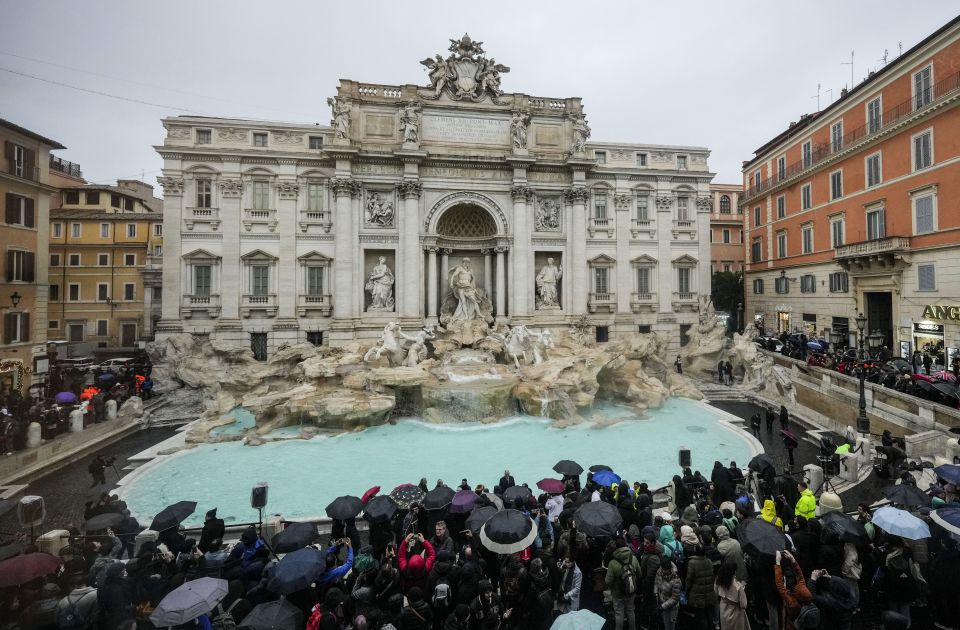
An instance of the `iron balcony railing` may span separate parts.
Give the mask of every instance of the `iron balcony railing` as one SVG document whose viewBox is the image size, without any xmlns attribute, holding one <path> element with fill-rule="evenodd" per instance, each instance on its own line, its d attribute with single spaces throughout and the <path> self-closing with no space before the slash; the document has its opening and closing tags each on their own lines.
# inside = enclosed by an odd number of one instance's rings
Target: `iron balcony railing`
<svg viewBox="0 0 960 630">
<path fill-rule="evenodd" d="M 80 165 L 53 155 L 50 155 L 49 164 L 50 169 L 56 171 L 79 178 L 83 177 L 82 176 Z"/>
<path fill-rule="evenodd" d="M 804 157 L 785 168 L 782 173 L 778 172 L 761 181 L 760 186 L 752 186 L 747 189 L 742 200 L 744 204 L 797 176 L 813 169 L 822 162 L 844 151 L 854 144 L 883 132 L 936 103 L 953 95 L 960 89 L 960 72 L 957 72 L 882 113 L 879 123 L 869 121 L 844 135 L 838 143 L 834 144 L 833 140 L 813 147 L 809 158 Z"/>
</svg>

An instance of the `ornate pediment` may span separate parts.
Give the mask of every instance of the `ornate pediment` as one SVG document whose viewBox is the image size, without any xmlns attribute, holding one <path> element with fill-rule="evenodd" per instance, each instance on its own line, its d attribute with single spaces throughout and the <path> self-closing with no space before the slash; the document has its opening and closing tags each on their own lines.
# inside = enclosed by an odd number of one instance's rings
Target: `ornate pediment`
<svg viewBox="0 0 960 630">
<path fill-rule="evenodd" d="M 632 265 L 637 266 L 646 266 L 655 265 L 659 262 L 654 258 L 646 254 L 644 254 L 635 258 L 630 261 Z"/>
<path fill-rule="evenodd" d="M 615 259 L 605 254 L 600 254 L 592 258 L 587 261 L 589 266 L 594 267 L 611 266 L 615 265 L 616 261 Z"/>
<path fill-rule="evenodd" d="M 699 263 L 698 259 L 693 257 L 688 254 L 684 254 L 672 260 L 672 264 L 677 266 L 692 265 L 696 265 Z"/>
<path fill-rule="evenodd" d="M 302 263 L 325 264 L 332 262 L 332 259 L 316 251 L 311 251 L 298 257 L 297 260 Z"/>
<path fill-rule="evenodd" d="M 241 256 L 240 259 L 248 263 L 265 262 L 274 262 L 278 260 L 278 258 L 260 249 L 256 249 Z"/>
<path fill-rule="evenodd" d="M 419 62 L 429 70 L 430 86 L 433 95 L 426 97 L 436 101 L 445 91 L 453 100 L 466 100 L 478 102 L 488 95 L 494 104 L 502 104 L 498 98 L 503 94 L 500 85 L 500 74 L 509 72 L 510 68 L 496 62 L 493 58 L 487 59 L 481 42 L 473 40 L 465 33 L 461 39 L 450 39 L 451 44 L 448 49 L 451 54 L 445 59 L 439 54 Z"/>
<path fill-rule="evenodd" d="M 196 249 L 182 256 L 183 260 L 188 260 L 194 262 L 209 261 L 218 261 L 222 258 L 204 249 Z"/>
</svg>

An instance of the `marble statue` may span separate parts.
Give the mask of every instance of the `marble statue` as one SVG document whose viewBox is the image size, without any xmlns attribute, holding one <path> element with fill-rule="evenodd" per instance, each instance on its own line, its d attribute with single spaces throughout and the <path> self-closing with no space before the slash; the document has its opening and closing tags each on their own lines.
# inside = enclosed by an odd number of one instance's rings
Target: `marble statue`
<svg viewBox="0 0 960 630">
<path fill-rule="evenodd" d="M 400 129 L 404 142 L 419 143 L 420 111 L 419 104 L 411 103 L 401 109 L 400 114 Z"/>
<path fill-rule="evenodd" d="M 452 71 L 448 63 L 438 53 L 434 59 L 427 58 L 419 63 L 429 68 L 429 77 L 434 93 L 433 100 L 438 99 L 444 89 L 447 85 L 448 81 L 452 76 Z"/>
<path fill-rule="evenodd" d="M 332 108 L 333 119 L 332 124 L 337 139 L 349 139 L 350 125 L 349 114 L 352 106 L 337 97 L 332 97 L 327 100 L 328 105 Z"/>
<path fill-rule="evenodd" d="M 480 302 L 481 298 L 476 287 L 475 276 L 471 268 L 471 264 L 469 258 L 463 258 L 460 264 L 454 267 L 449 273 L 449 289 L 457 301 L 457 305 L 451 317 L 451 321 L 482 319 L 482 314 L 480 308 Z"/>
<path fill-rule="evenodd" d="M 380 193 L 372 193 L 366 205 L 366 222 L 371 225 L 386 227 L 392 227 L 394 223 L 395 212 L 393 203 L 388 200 L 381 198 Z"/>
<path fill-rule="evenodd" d="M 426 346 L 426 340 L 434 340 L 435 336 L 432 327 L 427 327 L 422 329 L 412 336 L 407 335 L 398 328 L 397 329 L 401 337 L 411 343 L 406 348 L 402 364 L 406 367 L 415 367 L 421 362 L 427 358 L 428 352 Z"/>
<path fill-rule="evenodd" d="M 394 304 L 393 287 L 395 280 L 393 272 L 386 263 L 385 257 L 381 256 L 377 265 L 373 267 L 365 285 L 365 290 L 370 293 L 371 303 L 368 309 L 370 311 L 390 311 L 394 310 Z"/>
<path fill-rule="evenodd" d="M 481 42 L 473 40 L 466 33 L 461 39 L 451 39 L 450 54 L 445 60 L 439 55 L 420 61 L 429 71 L 430 87 L 433 93 L 430 99 L 437 100 L 444 91 L 448 89 L 452 99 L 478 102 L 488 95 L 494 103 L 500 104 L 499 98 L 503 93 L 500 86 L 501 74 L 509 72 L 510 68 L 485 57 Z"/>
<path fill-rule="evenodd" d="M 535 229 L 542 232 L 549 231 L 560 231 L 560 207 L 558 202 L 554 199 L 541 199 L 537 205 L 535 217 Z"/>
<path fill-rule="evenodd" d="M 573 131 L 573 144 L 572 149 L 573 153 L 579 153 L 584 152 L 587 141 L 591 134 L 591 130 L 586 120 L 586 116 L 582 114 L 572 115 Z"/>
<path fill-rule="evenodd" d="M 383 353 L 387 353 L 389 357 L 396 357 L 402 349 L 395 333 L 399 329 L 399 325 L 394 322 L 389 322 L 384 328 L 380 338 L 375 345 L 368 350 L 364 355 L 363 359 L 366 363 L 380 359 Z M 393 359 L 390 363 L 393 364 Z"/>
<path fill-rule="evenodd" d="M 527 361 L 526 350 L 527 341 L 534 335 L 523 324 L 512 326 L 504 342 L 505 354 L 512 359 L 518 370 L 521 364 L 520 358 L 522 357 L 524 365 Z"/>
<path fill-rule="evenodd" d="M 530 114 L 525 112 L 514 112 L 511 123 L 511 129 L 513 144 L 514 148 L 523 149 L 527 148 L 528 136 L 528 128 L 531 118 Z"/>
<path fill-rule="evenodd" d="M 562 277 L 562 266 L 555 266 L 553 257 L 550 257 L 537 275 L 535 281 L 537 289 L 537 295 L 536 306 L 538 309 L 543 308 L 559 308 L 559 300 L 558 285 Z"/>
<path fill-rule="evenodd" d="M 547 350 L 555 348 L 551 330 L 549 329 L 542 329 L 540 333 L 536 335 L 533 346 L 534 360 L 534 365 L 541 365 L 547 358 Z"/>
</svg>

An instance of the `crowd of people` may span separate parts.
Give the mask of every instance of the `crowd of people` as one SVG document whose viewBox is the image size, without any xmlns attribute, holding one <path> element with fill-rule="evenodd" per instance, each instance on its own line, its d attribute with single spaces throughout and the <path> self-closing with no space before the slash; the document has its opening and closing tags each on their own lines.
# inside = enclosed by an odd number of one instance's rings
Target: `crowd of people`
<svg viewBox="0 0 960 630">
<path fill-rule="evenodd" d="M 818 501 L 804 483 L 783 477 L 759 485 L 759 497 L 747 494 L 743 470 L 716 462 L 710 479 L 687 469 L 665 488 L 670 498 L 667 508 L 654 509 L 654 492 L 644 483 L 600 485 L 589 472 L 582 487 L 580 475 L 564 475 L 562 491 L 537 495 L 524 491 L 507 471 L 492 491 L 462 481 L 458 489 L 477 493 L 473 511 L 501 503 L 530 517 L 537 536 L 522 551 L 501 555 L 489 550 L 467 520 L 472 512 L 454 513 L 415 502 L 386 519 L 372 520 L 363 536 L 354 518 L 334 521 L 328 545 L 314 544 L 323 555 L 324 566 L 312 583 L 292 592 L 276 590 L 272 579 L 279 574 L 277 555 L 252 525 L 232 544 L 225 544 L 226 527 L 213 507 L 198 535 L 175 525 L 159 532 L 158 541 L 143 543 L 134 554 L 134 538 L 142 528 L 114 495 L 87 505 L 85 519 L 115 512 L 116 524 L 102 534 L 73 528 L 67 545 L 59 551 L 60 572 L 0 591 L 0 630 L 41 628 L 123 630 L 151 628 L 150 615 L 169 591 L 195 578 L 212 575 L 230 581 L 227 595 L 214 609 L 182 627 L 224 630 L 242 622 L 256 605 L 282 598 L 300 610 L 307 630 L 380 629 L 425 630 L 548 629 L 560 614 L 585 609 L 606 618 L 613 629 L 660 628 L 804 630 L 861 627 L 959 627 L 960 605 L 955 586 L 960 578 L 960 550 L 955 539 L 929 519 L 930 507 L 957 506 L 957 487 L 943 482 L 929 488 L 930 504 L 917 512 L 929 525 L 932 536 L 919 540 L 898 537 L 871 523 L 871 507 L 860 505 L 855 517 L 867 535 L 850 538 L 822 520 L 842 507 L 838 496 L 824 491 Z M 620 514 L 614 534 L 587 536 L 585 523 L 577 523 L 578 509 L 593 502 L 608 502 Z M 773 553 L 746 535 L 753 521 L 763 521 L 782 533 L 783 545 Z M 904 472 L 903 483 L 916 483 Z"/>
</svg>

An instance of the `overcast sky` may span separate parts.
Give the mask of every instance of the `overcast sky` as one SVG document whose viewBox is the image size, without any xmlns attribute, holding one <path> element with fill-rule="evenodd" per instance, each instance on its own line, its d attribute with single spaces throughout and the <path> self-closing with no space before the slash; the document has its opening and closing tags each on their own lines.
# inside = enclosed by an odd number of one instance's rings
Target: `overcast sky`
<svg viewBox="0 0 960 630">
<path fill-rule="evenodd" d="M 104 1 L 0 0 L 0 69 L 0 116 L 67 145 L 58 155 L 80 163 L 86 179 L 100 183 L 141 176 L 153 185 L 163 163 L 152 147 L 163 142 L 162 117 L 186 113 L 329 124 L 328 96 L 334 95 L 339 77 L 385 84 L 426 83 L 426 71 L 417 61 L 447 50 L 448 39 L 467 33 L 483 42 L 488 55 L 513 69 L 502 80 L 504 91 L 550 97 L 581 96 L 596 140 L 707 146 L 713 151 L 709 163 L 718 183 L 740 183 L 740 161 L 806 111 L 816 111 L 817 83 L 821 84 L 821 109 L 851 80 L 849 61 L 853 49 L 855 81 L 881 66 L 886 48 L 889 60 L 950 20 L 960 7 L 956 1 L 803 1 L 781 9 L 774 3 L 733 1 L 633 2 L 372 2 L 164 0 L 160 2 Z M 9 70 L 163 107 L 119 100 L 13 74 Z"/>
</svg>

